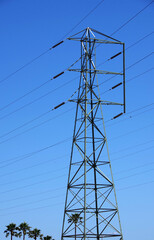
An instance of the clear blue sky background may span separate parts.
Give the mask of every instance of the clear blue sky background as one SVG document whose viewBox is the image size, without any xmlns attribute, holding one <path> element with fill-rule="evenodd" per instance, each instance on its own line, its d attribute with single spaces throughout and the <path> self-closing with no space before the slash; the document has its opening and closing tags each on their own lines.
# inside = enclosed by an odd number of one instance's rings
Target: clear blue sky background
<svg viewBox="0 0 154 240">
<path fill-rule="evenodd" d="M 0 84 L 0 209 L 0 239 L 4 239 L 3 231 L 6 225 L 12 222 L 19 224 L 24 220 L 32 226 L 41 229 L 44 235 L 52 235 L 56 240 L 60 239 L 67 178 L 75 109 L 75 104 L 70 103 L 17 130 L 5 136 L 4 134 L 37 117 L 68 98 L 76 89 L 78 85 L 78 80 L 72 80 L 62 88 L 61 86 L 77 76 L 68 72 L 54 81 L 47 84 L 32 94 L 2 110 L 2 108 L 22 95 L 46 81 L 66 68 L 80 56 L 80 49 L 68 41 L 54 50 L 46 54 L 24 69 Z M 131 81 L 126 84 L 127 115 L 107 123 L 106 127 L 112 164 L 123 231 L 125 240 L 147 239 L 153 240 L 153 220 L 154 210 L 153 206 L 154 192 L 154 154 L 153 135 L 154 125 L 153 112 L 154 108 L 153 87 L 153 78 L 154 70 L 150 71 Z M 48 49 L 59 40 L 68 32 L 89 12 L 101 1 L 95 0 L 61 1 L 43 0 L 0 0 L 0 81 L 32 59 Z M 113 32 L 150 2 L 146 0 L 106 0 L 83 21 L 71 34 L 75 33 L 89 26 L 109 35 Z M 126 43 L 126 48 L 153 31 L 154 17 L 154 5 L 152 4 L 144 11 L 113 36 Z M 154 39 L 153 33 L 142 41 L 126 51 L 126 68 L 152 52 Z M 149 56 L 126 72 L 126 81 L 154 67 L 153 53 Z M 15 158 L 67 139 L 70 140 L 27 158 Z M 8 116 L 12 112 L 57 87 L 60 87 L 44 98 Z M 52 119 L 45 124 L 24 133 L 28 129 L 49 119 Z M 104 113 L 107 120 L 114 116 L 111 111 Z M 141 107 L 137 112 L 128 113 Z M 102 54 L 102 60 L 107 57 Z M 113 86 L 113 81 L 107 88 Z M 13 136 L 23 133 L 19 136 Z"/>
</svg>

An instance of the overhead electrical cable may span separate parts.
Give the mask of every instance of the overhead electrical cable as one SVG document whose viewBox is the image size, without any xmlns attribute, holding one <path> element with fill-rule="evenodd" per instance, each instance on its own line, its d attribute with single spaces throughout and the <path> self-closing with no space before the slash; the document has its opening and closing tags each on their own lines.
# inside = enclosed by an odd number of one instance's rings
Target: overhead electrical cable
<svg viewBox="0 0 154 240">
<path fill-rule="evenodd" d="M 126 68 L 126 70 L 130 69 L 130 68 L 144 60 L 152 55 L 154 52 L 152 52 L 150 53 L 137 61 L 134 63 L 130 65 Z"/>
<path fill-rule="evenodd" d="M 137 167 L 129 168 L 125 169 L 114 173 L 114 176 L 116 173 L 116 175 L 120 173 L 127 172 L 131 172 L 129 171 L 135 170 L 139 168 L 148 167 L 146 166 L 153 165 L 154 163 L 154 161 L 140 165 L 135 166 Z"/>
<path fill-rule="evenodd" d="M 45 175 L 49 173 L 51 173 L 51 169 L 50 171 L 44 172 L 40 174 L 34 175 L 30 177 L 23 178 L 13 181 L 9 181 L 4 183 L 1 183 L 0 185 L 6 186 L 7 185 L 16 183 L 27 180 L 31 179 Z M 149 149 L 154 148 L 154 146 L 151 147 L 143 149 L 142 147 L 142 150 L 136 151 L 132 153 L 124 155 L 125 156 L 119 156 L 121 157 L 114 159 L 113 157 L 112 161 L 119 160 L 125 158 L 129 156 L 136 155 L 134 154 L 138 153 L 149 150 Z M 64 167 L 59 169 L 53 170 L 52 169 L 52 173 L 59 172 L 59 171 L 67 169 L 67 167 Z M 131 145 L 129 148 L 120 149 L 120 151 L 129 150 L 127 149 L 132 149 Z M 46 162 L 50 162 L 48 161 L 43 161 L 42 163 L 34 165 L 35 166 L 37 166 L 41 164 L 45 164 Z M 142 143 L 143 144 L 139 144 L 135 146 L 133 144 L 133 147 L 140 146 L 146 144 L 146 143 Z M 14 173 L 17 172 L 21 172 L 21 170 L 17 171 L 14 171 Z M 27 167 L 23 169 L 22 170 L 22 171 L 26 169 L 27 169 Z M 153 142 L 154 140 L 148 142 L 147 143 L 151 142 Z M 116 154 L 114 153 L 112 154 L 110 155 L 112 155 Z M 4 176 L 5 176 L 9 174 L 5 174 Z M 32 166 L 28 167 L 28 168 L 32 168 L 30 167 Z M 1 178 L 3 175 L 1 176 L 0 174 Z M 59 158 L 60 159 L 63 157 Z M 50 161 L 51 163 L 51 160 Z M 151 166 L 151 163 L 150 164 Z"/>
<path fill-rule="evenodd" d="M 60 178 L 66 176 L 65 174 L 58 176 L 55 178 L 56 177 L 52 178 L 54 177 L 50 178 L 48 178 L 48 179 L 33 183 L 25 185 L 24 185 L 20 187 L 13 188 L 5 191 L 0 192 L 0 194 L 4 194 L 9 192 L 13 192 L 17 190 L 28 188 L 36 185 L 41 184 L 54 180 L 56 181 L 57 179 L 56 178 Z"/>
<path fill-rule="evenodd" d="M 24 171 L 28 169 L 33 169 L 31 168 L 37 167 L 44 164 L 49 163 L 50 163 L 59 159 L 61 159 L 65 157 L 68 157 L 68 155 L 62 155 L 64 156 L 54 158 L 47 160 L 43 160 L 43 162 L 38 162 L 40 163 L 34 164 L 23 168 L 17 169 L 19 170 L 14 170 L 10 172 L 8 172 L 2 175 L 1 173 L 0 176 L 1 178 L 9 175 L 10 177 L 10 175 Z"/>
<path fill-rule="evenodd" d="M 65 142 L 67 142 L 72 138 L 67 138 L 63 140 L 53 144 L 40 149 L 32 152 L 21 158 L 14 160 L 13 161 L 6 164 L 2 166 L 0 166 L 0 168 L 3 168 L 11 165 L 15 163 L 19 162 L 32 156 L 39 153 L 47 150 L 51 148 L 61 144 Z"/>
<path fill-rule="evenodd" d="M 11 105 L 19 101 L 28 95 L 26 94 L 14 100 L 1 108 L 0 107 L 0 111 L 5 109 Z M 149 34 L 140 39 L 126 48 L 126 50 L 137 44 L 143 40 L 147 37 L 153 34 L 154 32 L 153 32 Z M 104 62 L 98 65 L 98 66 L 103 64 L 109 60 L 113 58 L 110 58 L 108 59 Z M 66 85 L 68 82 L 70 81 L 66 82 Z M 76 79 L 79 77 L 75 78 Z"/>
<path fill-rule="evenodd" d="M 144 40 L 148 37 L 152 35 L 154 32 L 153 31 L 151 32 L 138 40 L 137 41 L 133 43 L 129 46 L 126 48 L 125 47 L 125 52 L 132 47 Z M 122 52 L 119 52 L 119 53 L 113 56 L 112 56 L 104 61 L 104 62 L 98 64 L 98 67 L 113 59 L 118 56 L 122 54 Z"/>
<path fill-rule="evenodd" d="M 144 148 L 141 150 L 136 151 L 132 153 L 127 154 L 123 156 L 121 156 L 117 158 L 114 158 L 110 161 L 112 162 L 116 161 L 120 159 L 126 158 L 133 155 L 137 154 L 141 152 L 148 151 L 149 149 L 153 149 L 154 147 L 154 146 L 149 147 L 144 149 Z"/>
<path fill-rule="evenodd" d="M 46 84 L 55 79 L 59 77 L 65 73 L 67 71 L 80 60 L 81 57 L 77 60 L 67 68 L 63 71 L 53 77 L 49 80 L 45 82 L 46 83 L 40 85 L 32 90 L 30 92 L 26 93 L 26 96 L 37 90 Z M 33 103 L 34 103 L 42 98 L 44 98 L 46 95 L 46 94 L 24 105 L 13 111 L 9 113 L 4 115 L 5 116 L 0 117 L 0 120 L 2 120 L 11 115 L 17 112 L 30 105 Z M 48 92 L 47 95 L 49 94 L 53 91 L 50 92 Z M 63 87 L 65 85 L 64 83 Z M 58 89 L 57 87 L 56 89 Z M 52 90 L 54 91 L 56 90 Z"/>
<path fill-rule="evenodd" d="M 145 74 L 153 70 L 154 70 L 154 67 L 151 68 L 143 72 L 142 73 L 135 76 L 127 80 L 126 83 L 127 83 Z"/>
<path fill-rule="evenodd" d="M 56 198 L 58 198 L 62 196 L 63 195 L 56 195 L 58 196 L 53 195 L 55 196 L 45 198 L 43 199 L 38 200 L 34 201 L 31 201 L 27 203 L 22 204 L 18 204 L 18 205 L 5 208 L 1 209 L 0 210 L 0 211 L 4 210 L 4 211 L 18 207 L 25 206 L 30 205 L 28 204 L 33 204 L 44 201 L 49 200 Z M 150 169 L 150 170 L 143 171 L 139 173 L 137 173 L 127 176 L 120 178 L 114 180 L 117 181 L 125 179 L 136 176 L 141 175 L 148 172 L 154 171 L 154 169 Z M 34 196 L 33 194 L 32 196 Z M 20 199 L 19 197 L 18 199 Z"/>
<path fill-rule="evenodd" d="M 26 212 L 31 211 L 29 212 L 41 209 L 47 208 L 51 207 L 49 208 L 56 206 L 60 206 L 58 205 L 63 204 L 62 202 L 60 203 L 53 204 L 53 202 L 51 205 L 43 206 L 35 208 L 28 209 L 24 210 L 21 210 L 17 212 L 7 213 L 9 214 L 4 214 L 0 215 L 0 216 L 4 216 L 8 215 L 11 216 L 11 214 L 14 214 L 12 215 L 20 213 L 21 214 L 22 212 Z M 154 183 L 154 180 L 146 182 L 138 184 L 137 184 L 122 188 L 117 189 L 117 191 L 125 190 L 130 189 L 136 188 L 141 186 L 149 184 Z"/>
<path fill-rule="evenodd" d="M 5 203 L 6 202 L 10 202 L 15 201 L 21 199 L 23 199 L 36 196 L 39 195 L 44 195 L 46 193 L 53 193 L 53 190 L 55 193 L 55 191 L 63 189 L 63 187 L 59 187 L 61 188 L 52 189 L 54 188 L 50 189 L 49 189 L 45 191 L 40 192 L 40 190 L 38 193 L 28 194 L 27 196 L 27 194 L 23 196 L 18 197 L 10 199 L 10 198 L 5 200 Z M 118 173 L 129 172 L 132 170 L 148 166 L 149 165 L 153 165 L 154 163 L 154 161 L 152 162 L 140 165 L 135 166 L 137 167 L 129 168 L 128 170 L 128 168 L 117 172 L 113 174 L 115 175 L 120 174 Z M 1 200 L 0 203 L 3 202 L 4 202 L 4 200 Z"/>
<path fill-rule="evenodd" d="M 11 214 L 21 214 L 22 212 L 26 212 L 31 211 L 29 212 L 41 209 L 49 208 L 53 207 L 58 206 L 61 204 L 65 204 L 61 202 L 62 203 L 51 204 L 46 206 L 42 206 L 40 207 L 34 208 L 23 210 L 16 212 L 6 214 L 0 215 L 0 216 L 4 216 L 8 215 L 11 216 Z M 122 188 L 117 189 L 117 191 L 120 191 L 130 189 L 137 188 L 141 186 L 147 185 L 153 183 L 154 183 L 154 180 L 153 180 L 151 181 L 150 181 L 142 183 L 129 186 Z"/>
<path fill-rule="evenodd" d="M 32 130 L 45 124 L 62 115 L 74 109 L 74 107 L 52 118 L 46 120 L 36 125 L 31 127 L 20 133 L 6 139 L 1 141 L 0 144 L 2 144 L 13 139 L 26 133 Z M 154 108 L 152 108 L 147 110 L 146 110 L 132 116 L 132 115 L 125 118 L 117 122 L 110 124 L 105 127 L 107 127 L 117 124 L 122 121 L 129 120 L 127 119 L 134 118 L 136 116 L 137 116 L 141 114 L 145 114 L 143 113 L 153 110 Z M 137 111 L 141 109 L 145 108 L 153 104 L 154 103 L 150 104 L 149 104 L 142 107 L 138 109 L 136 109 L 136 112 Z M 4 135 L 7 135 L 16 130 L 17 129 L 14 129 Z M 53 110 L 58 109 L 56 108 L 62 106 L 62 104 L 61 104 L 60 104 L 53 109 Z M 108 120 L 104 122 L 107 122 L 105 123 L 112 121 L 113 119 L 114 118 Z M 125 114 L 126 115 L 130 114 L 130 112 Z M 131 112 L 135 112 L 135 110 L 133 111 Z M 19 127 L 21 126 L 18 127 L 20 128 L 23 126 Z M 27 125 L 26 122 L 25 125 Z M 2 137 L 1 135 L 0 138 Z M 64 101 L 63 103 L 65 103 Z M 29 123 L 28 121 L 27 123 Z"/>
<path fill-rule="evenodd" d="M 106 0 L 101 0 L 96 6 L 83 17 L 69 32 L 68 31 L 66 35 L 64 35 L 64 38 L 67 36 L 77 27 L 92 13 Z"/>
<path fill-rule="evenodd" d="M 1 194 L 2 194 L 14 191 L 24 188 L 30 187 L 38 184 L 44 183 L 51 180 L 55 180 L 55 176 L 54 178 L 50 178 L 46 180 L 40 181 L 30 184 L 15 188 L 12 188 L 12 189 L 1 192 L 0 193 Z M 65 176 L 65 174 L 61 175 L 59 175 L 58 178 Z M 126 176 L 127 177 L 123 177 L 123 179 L 128 177 Z M 17 180 L 16 182 L 21 182 Z M 139 151 L 142 152 L 142 150 Z M 139 174 L 137 173 L 136 173 L 137 175 Z M 134 177 L 134 174 L 133 175 Z"/>
<path fill-rule="evenodd" d="M 45 191 L 37 193 L 27 195 L 26 193 L 26 195 L 15 198 L 5 200 L 5 202 L 11 202 L 15 200 L 23 199 L 39 195 L 42 195 L 46 193 L 53 193 L 51 192 L 63 189 L 63 187 L 61 188 L 53 189 L 49 189 Z M 116 175 L 120 173 L 126 172 L 130 172 L 132 170 L 148 166 L 149 165 L 153 165 L 154 163 L 154 161 L 152 162 L 140 165 L 135 166 L 137 167 L 129 168 L 128 170 L 128 168 L 117 172 L 113 174 Z M 4 202 L 4 200 L 1 200 L 0 202 Z"/>
<path fill-rule="evenodd" d="M 35 102 L 47 96 L 53 92 L 56 91 L 65 86 L 71 82 L 79 78 L 77 77 L 74 78 L 66 82 L 60 86 L 52 90 L 41 96 L 29 103 L 29 105 L 30 105 Z M 14 100 L 1 108 L 0 107 L 0 111 L 1 111 L 7 108 L 15 103 L 19 101 L 25 97 L 26 97 L 28 93 L 29 96 L 29 91 L 27 94 L 23 95 L 20 97 Z M 23 106 L 27 106 L 26 104 Z"/>
<path fill-rule="evenodd" d="M 1 111 L 7 108 L 12 105 L 21 100 L 30 94 L 29 92 L 17 98 L 11 102 L 0 108 L 0 112 Z M 154 32 L 152 32 L 147 35 L 143 37 L 137 41 L 126 48 L 126 50 L 137 44 L 143 40 L 147 37 L 153 34 Z M 104 62 L 98 65 L 98 66 L 103 64 L 110 60 L 111 59 L 113 58 L 110 58 L 108 59 Z M 71 81 L 71 80 L 65 83 L 66 84 L 71 82 Z M 154 69 L 152 68 L 153 69 L 149 69 L 149 71 Z M 76 79 L 79 77 L 75 78 Z M 43 84 L 42 86 L 44 86 Z M 72 80 L 73 82 L 73 79 Z M 48 96 L 48 93 L 47 94 Z"/>
<path fill-rule="evenodd" d="M 154 35 L 154 31 L 151 32 L 140 39 L 136 41 L 136 42 L 131 44 L 130 46 L 126 47 L 125 51 L 126 51 L 134 46 L 144 40 L 148 37 L 152 35 L 153 33 Z"/>
<path fill-rule="evenodd" d="M 125 69 L 126 71 L 131 68 L 135 66 L 137 64 L 149 57 L 154 53 L 154 52 L 152 52 L 150 53 L 137 61 L 130 65 Z M 101 85 L 107 82 L 116 77 L 118 76 L 116 75 L 114 75 L 109 78 L 105 80 L 103 80 L 105 81 L 99 84 L 100 85 Z M 122 73 L 122 72 L 123 71 L 119 72 Z"/>
<path fill-rule="evenodd" d="M 131 149 L 135 147 L 135 148 L 139 146 L 140 146 L 151 143 L 152 142 L 154 142 L 154 138 L 153 140 L 150 140 L 146 142 L 134 145 L 132 147 L 128 147 L 123 149 L 118 150 L 120 151 L 113 152 L 110 153 L 110 157 L 112 155 L 118 154 L 116 153 L 120 154 L 118 153 L 121 152 Z"/>
<path fill-rule="evenodd" d="M 44 95 L 40 97 L 31 102 L 26 104 L 11 112 L 1 117 L 0 116 L 0 120 L 2 120 L 11 115 L 30 105 L 35 102 L 39 100 L 39 99 L 44 97 Z M 153 53 L 153 52 L 149 54 L 140 59 L 126 68 L 126 70 L 127 70 L 134 66 L 140 62 L 151 56 Z M 62 72 L 58 74 L 52 78 L 50 79 L 52 80 L 59 77 L 60 76 L 65 73 L 65 71 L 69 70 L 69 69 L 79 61 L 81 57 L 71 65 L 69 66 L 71 67 L 69 67 Z M 100 85 L 101 85 L 109 81 L 118 75 L 115 75 L 105 80 L 104 82 L 100 83 Z M 34 89 L 28 93 L 26 94 L 31 94 L 32 92 L 37 90 L 38 88 L 38 87 Z M 48 82 L 47 80 L 46 84 Z M 41 84 L 40 86 L 42 86 Z"/>
<path fill-rule="evenodd" d="M 56 195 L 58 196 L 53 195 L 55 196 L 45 198 L 43 199 L 33 201 L 27 202 L 29 203 L 20 204 L 13 206 L 1 209 L 0 210 L 0 211 L 4 210 L 4 211 L 18 207 L 25 206 L 30 205 L 28 204 L 33 204 L 44 201 L 49 200 L 56 198 L 58 198 L 62 196 L 63 195 Z M 118 181 L 126 179 L 131 177 L 138 176 L 144 174 L 148 172 L 154 171 L 154 169 L 150 169 L 150 170 L 143 171 L 139 173 L 137 173 L 127 176 L 120 178 L 114 180 L 117 181 Z"/>
<path fill-rule="evenodd" d="M 17 206 L 13 206 L 6 208 L 4 208 L 0 209 L 0 211 L 5 211 L 11 209 L 18 208 L 16 207 L 21 207 L 29 205 L 38 203 L 43 201 L 50 200 L 54 199 L 61 198 L 64 196 L 62 195 L 55 196 L 55 195 L 51 197 L 49 197 L 42 199 L 37 200 L 26 203 L 15 205 Z"/>
<path fill-rule="evenodd" d="M 56 191 L 64 189 L 64 187 L 60 187 L 58 188 L 52 189 L 54 188 L 52 188 L 45 191 L 35 193 L 22 196 L 10 199 L 6 199 L 5 202 L 10 202 L 11 200 L 11 202 L 16 200 L 23 199 L 36 196 L 45 194 L 46 193 L 52 193 Z M 1 199 L 0 203 L 3 203 L 4 201 L 5 200 L 2 201 Z"/>
<path fill-rule="evenodd" d="M 17 130 L 18 130 L 23 127 L 33 122 L 34 121 L 39 119 L 47 114 L 51 112 L 51 110 L 50 110 L 46 112 L 31 120 L 17 127 L 12 130 L 7 132 L 0 136 L 0 138 L 2 138 L 8 135 Z M 148 72 L 154 69 L 154 68 L 152 68 L 132 78 L 128 79 L 126 83 L 142 75 L 143 75 Z M 110 91 L 111 89 L 111 88 L 107 90 L 100 94 L 102 95 Z M 64 85 L 70 82 L 69 80 L 68 82 L 64 84 L 57 88 L 60 88 Z M 154 103 L 147 105 L 143 107 L 144 108 L 148 106 L 153 105 Z M 124 115 L 127 115 L 131 113 L 132 112 L 128 112 Z M 58 89 L 56 88 L 55 90 L 54 88 L 51 92 L 55 91 Z M 73 80 L 76 79 L 75 77 Z M 151 111 L 153 109 L 152 107 Z M 142 109 L 142 107 L 140 108 Z M 148 109 L 147 111 L 149 111 Z M 126 119 L 128 119 L 127 117 Z M 73 108 L 72 109 L 73 111 Z"/>
<path fill-rule="evenodd" d="M 2 79 L 1 78 L 0 83 L 4 82 L 5 81 L 16 74 L 17 73 L 28 66 L 34 62 L 38 59 L 45 55 L 47 53 L 55 48 L 61 44 L 66 40 L 68 39 L 66 37 L 78 26 L 93 12 L 106 0 L 101 0 L 98 4 L 83 17 L 73 28 L 62 37 L 60 41 L 59 41 L 51 47 L 45 51 L 43 52 L 39 55 L 28 62 L 26 63 L 22 66 Z"/>
<path fill-rule="evenodd" d="M 2 184 L 2 186 L 16 183 L 20 182 L 20 184 L 22 180 L 23 181 L 35 178 L 46 175 L 47 174 L 52 174 L 53 176 L 53 173 L 58 172 L 62 170 L 65 170 L 69 167 L 65 167 L 58 169 L 53 169 L 55 170 L 52 169 L 49 171 L 44 172 L 36 175 L 30 176 L 29 175 L 27 179 L 27 177 L 23 178 L 13 181 L 14 180 L 3 183 L 0 184 L 1 186 Z"/>
<path fill-rule="evenodd" d="M 154 1 L 153 0 L 149 3 L 143 8 L 134 15 L 124 23 L 118 28 L 113 32 L 109 35 L 111 36 L 113 35 L 122 29 L 124 27 L 130 22 L 134 19 L 141 13 L 147 9 Z"/>
<path fill-rule="evenodd" d="M 47 208 L 51 207 L 50 208 L 55 206 L 59 206 L 61 204 L 65 204 L 63 202 L 59 202 L 61 203 L 52 204 L 42 207 L 32 208 L 27 210 L 23 210 L 16 212 L 10 213 L 7 215 L 11 216 L 11 214 L 15 215 L 13 214 L 20 214 L 18 213 L 22 214 L 20 213 L 31 211 L 29 212 L 41 209 Z M 6 214 L 2 214 L 4 215 L 0 215 L 1 216 L 6 216 Z"/>
<path fill-rule="evenodd" d="M 144 183 L 133 185 L 126 187 L 117 189 L 118 191 L 130 189 L 138 187 L 152 183 L 154 183 L 154 180 L 150 181 Z"/>
<path fill-rule="evenodd" d="M 60 114 L 55 116 L 55 117 L 50 118 L 42 122 L 27 129 L 23 131 L 22 132 L 15 135 L 11 137 L 4 140 L 0 141 L 0 144 L 4 143 L 8 141 L 24 134 L 41 126 L 61 116 L 65 114 L 66 113 L 70 112 L 71 111 L 75 109 L 73 107 L 64 112 Z M 10 134 L 9 132 L 5 134 L 4 133 L 3 137 Z M 21 128 L 22 128 L 22 126 L 20 127 L 20 125 L 18 129 L 15 130 L 17 130 Z M 25 126 L 28 124 L 26 123 L 23 125 Z M 16 131 L 14 130 L 10 131 L 12 132 Z M 51 113 L 51 110 L 50 111 Z"/>
<path fill-rule="evenodd" d="M 112 141 L 122 137 L 133 133 L 136 132 L 144 130 L 146 128 L 148 128 L 154 125 L 154 123 L 147 125 L 141 128 L 135 129 L 129 132 L 115 137 L 116 138 L 111 138 L 110 141 L 112 140 Z M 143 130 L 143 128 L 144 128 L 144 129 Z"/>
<path fill-rule="evenodd" d="M 21 161 L 34 155 L 49 149 L 63 143 L 70 141 L 72 138 L 73 137 L 68 137 L 70 138 L 64 139 L 61 141 L 46 147 L 42 148 L 38 150 L 25 155 L 25 156 L 22 157 L 11 162 L 9 162 L 6 164 L 2 166 L 0 166 L 0 168 L 3 168 L 9 166 L 13 164 Z M 118 136 L 114 138 L 108 139 L 111 141 L 118 139 L 120 136 L 120 138 L 127 135 L 131 134 L 135 132 L 143 130 L 143 128 L 139 128 L 137 129 L 136 129 L 132 131 L 126 133 L 122 135 Z M 154 123 L 152 123 L 152 124 L 144 126 L 144 130 L 146 128 L 148 128 L 154 125 Z M 8 161 L 10 161 L 9 159 Z"/>
<path fill-rule="evenodd" d="M 16 135 L 4 140 L 0 142 L 0 144 L 4 143 L 19 136 L 23 135 L 23 134 L 28 132 L 47 123 L 48 122 L 49 122 L 54 119 L 60 116 L 61 116 L 69 111 L 73 110 L 75 108 L 72 108 L 68 110 L 63 113 L 60 114 L 52 118 L 46 120 L 26 130 Z M 148 107 L 154 104 L 154 103 L 150 103 L 152 104 L 145 105 L 129 112 L 124 115 L 129 115 L 131 113 L 139 111 Z M 131 118 L 135 116 L 128 116 L 128 117 L 119 121 L 115 123 L 113 123 L 109 125 L 107 125 L 107 127 L 110 126 L 114 125 L 120 122 Z M 110 120 L 105 121 L 106 123 L 110 121 L 112 121 L 112 119 L 108 119 Z M 29 124 L 30 121 L 29 120 L 26 124 L 25 122 L 25 125 Z M 152 109 L 150 109 L 145 111 L 143 113 L 148 111 Z M 5 162 L 7 161 L 5 160 L 6 161 L 1 161 L 0 163 Z M 32 121 L 36 119 L 35 117 L 34 119 L 30 120 Z M 15 131 L 15 129 L 11 131 L 9 132 Z M 6 133 L 6 135 L 10 134 L 8 133 L 10 132 Z M 140 113 L 141 115 L 142 113 L 142 112 Z M 18 127 L 21 128 L 21 126 Z M 40 115 L 41 116 L 44 114 Z"/>
<path fill-rule="evenodd" d="M 115 181 L 118 181 L 132 177 L 141 175 L 147 173 L 148 173 L 152 171 L 154 171 L 154 169 L 148 169 L 150 170 L 146 170 L 139 173 L 135 173 L 127 176 L 115 179 Z"/>
</svg>

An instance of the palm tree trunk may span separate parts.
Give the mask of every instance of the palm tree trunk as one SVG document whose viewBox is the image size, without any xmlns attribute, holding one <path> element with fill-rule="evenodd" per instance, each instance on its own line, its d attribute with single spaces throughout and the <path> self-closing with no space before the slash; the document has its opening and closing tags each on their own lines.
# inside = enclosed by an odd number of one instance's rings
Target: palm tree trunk
<svg viewBox="0 0 154 240">
<path fill-rule="evenodd" d="M 75 240 L 76 240 L 76 223 L 75 225 Z"/>
<path fill-rule="evenodd" d="M 11 231 L 11 240 L 13 239 L 13 236 Z"/>
<path fill-rule="evenodd" d="M 25 234 L 23 232 L 23 240 L 25 240 Z"/>
</svg>

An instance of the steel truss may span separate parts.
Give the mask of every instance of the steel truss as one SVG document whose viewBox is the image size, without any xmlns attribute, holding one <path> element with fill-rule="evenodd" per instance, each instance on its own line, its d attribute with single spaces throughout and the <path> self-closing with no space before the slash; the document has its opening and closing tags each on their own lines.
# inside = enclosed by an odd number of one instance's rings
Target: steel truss
<svg viewBox="0 0 154 240">
<path fill-rule="evenodd" d="M 77 34 L 69 38 L 71 40 L 76 40 L 81 42 L 81 69 L 70 69 L 70 71 L 80 71 L 80 79 L 77 98 L 70 100 L 77 103 L 75 120 L 73 138 L 68 179 L 66 198 L 64 213 L 62 232 L 62 240 L 68 239 L 112 239 L 123 240 L 120 220 L 111 166 L 104 123 L 102 109 L 102 105 L 119 105 L 123 106 L 125 112 L 125 93 L 123 103 L 119 103 L 100 100 L 99 85 L 97 79 L 97 74 L 114 74 L 122 75 L 123 79 L 123 90 L 125 90 L 125 78 L 124 65 L 122 73 L 97 70 L 94 59 L 95 55 L 96 44 L 121 44 L 123 47 L 123 65 L 124 63 L 124 44 L 119 41 L 90 28 L 87 28 L 79 33 L 81 37 Z M 72 215 L 77 213 L 82 219 L 82 221 L 75 223 L 67 221 Z M 96 39 L 94 33 L 97 33 L 106 38 L 105 40 Z M 104 150 L 107 149 L 107 157 L 103 157 Z M 103 122 L 100 127 L 100 121 Z"/>
</svg>

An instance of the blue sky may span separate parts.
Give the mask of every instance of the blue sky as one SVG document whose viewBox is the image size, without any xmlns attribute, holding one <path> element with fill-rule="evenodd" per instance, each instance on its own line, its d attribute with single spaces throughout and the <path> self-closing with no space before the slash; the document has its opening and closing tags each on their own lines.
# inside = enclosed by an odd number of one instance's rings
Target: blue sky
<svg viewBox="0 0 154 240">
<path fill-rule="evenodd" d="M 62 45 L 49 52 L 31 64 L 0 84 L 0 119 L 1 123 L 0 146 L 0 174 L 1 178 L 0 187 L 0 238 L 4 239 L 3 229 L 11 222 L 18 224 L 25 220 L 33 227 L 41 228 L 43 235 L 52 235 L 56 240 L 60 239 L 70 152 L 74 121 L 75 103 L 69 103 L 53 112 L 48 113 L 27 125 L 11 133 L 7 133 L 48 111 L 60 103 L 68 99 L 78 86 L 77 74 L 68 72 L 26 97 L 2 110 L 3 107 L 51 78 L 65 69 L 80 57 L 80 49 L 78 45 L 66 40 Z M 153 240 L 153 231 L 152 227 L 154 210 L 153 206 L 154 188 L 154 164 L 153 155 L 154 151 L 153 138 L 154 123 L 153 106 L 154 101 L 153 96 L 153 39 L 154 6 L 152 3 L 148 8 L 131 21 L 113 36 L 126 44 L 126 48 L 149 34 L 146 38 L 126 51 L 126 68 L 130 66 L 146 56 L 146 58 L 126 71 L 126 115 L 106 123 L 106 128 L 116 188 L 121 221 L 125 240 L 146 239 Z M 74 1 L 28 0 L 0 0 L 0 43 L 1 47 L 0 62 L 1 67 L 0 76 L 0 81 L 23 65 L 50 48 L 54 44 L 59 41 L 101 1 L 83 0 Z M 116 0 L 106 0 L 77 26 L 70 34 L 71 35 L 87 27 L 91 27 L 109 35 L 148 4 L 149 0 Z M 21 156 L 60 142 L 60 144 L 26 158 Z M 113 117 L 112 109 L 104 108 L 105 121 Z M 98 63 L 104 61 L 107 56 L 102 52 L 102 60 L 99 54 Z M 38 101 L 36 99 L 52 90 L 54 91 Z M 113 85 L 113 81 L 105 86 L 105 91 Z M 26 107 L 21 107 L 33 101 L 36 101 Z M 148 72 L 138 77 L 133 78 L 147 71 Z M 39 126 L 37 126 L 45 121 L 47 122 Z"/>
</svg>

